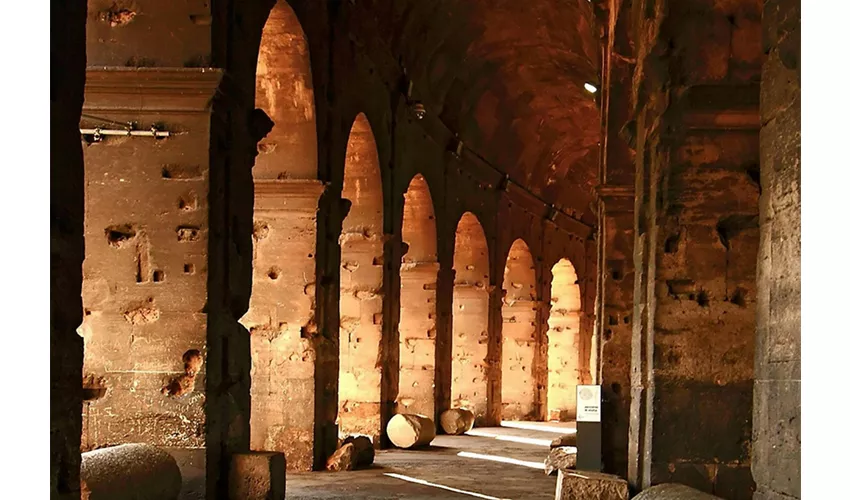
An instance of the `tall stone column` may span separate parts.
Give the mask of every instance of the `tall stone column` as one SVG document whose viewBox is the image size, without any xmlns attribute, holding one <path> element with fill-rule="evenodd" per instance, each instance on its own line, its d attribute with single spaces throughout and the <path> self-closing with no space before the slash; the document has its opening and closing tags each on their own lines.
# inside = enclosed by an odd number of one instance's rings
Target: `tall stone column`
<svg viewBox="0 0 850 500">
<path fill-rule="evenodd" d="M 86 178 L 85 203 L 86 259 L 83 266 L 83 296 L 84 320 L 79 330 L 85 341 L 83 429 L 82 446 L 84 450 L 130 442 L 201 451 L 216 439 L 217 415 L 207 396 L 218 389 L 207 386 L 212 317 L 208 291 L 211 240 L 210 179 L 213 175 L 210 151 L 212 100 L 223 74 L 219 70 L 175 68 L 89 68 L 86 75 L 86 96 L 81 128 L 123 129 L 130 122 L 138 130 L 158 129 L 168 137 L 88 135 L 84 151 Z"/>
<path fill-rule="evenodd" d="M 755 498 L 767 500 L 801 497 L 801 272 L 801 103 L 801 33 L 801 1 L 766 0 L 763 13 L 763 43 L 767 56 L 762 72 L 760 111 L 762 129 L 760 135 L 761 159 L 760 242 L 757 285 L 758 294 L 753 421 L 753 474 L 757 487 Z"/>
<path fill-rule="evenodd" d="M 726 498 L 751 498 L 753 486 L 750 470 L 750 454 L 756 290 L 755 267 L 758 249 L 759 143 L 758 85 L 762 54 L 753 34 L 759 33 L 759 8 L 748 3 L 721 5 L 701 0 L 692 2 L 638 2 L 632 9 L 643 14 L 636 24 L 636 68 L 633 85 L 636 126 L 635 230 L 635 278 L 633 322 L 629 459 L 629 480 L 638 489 L 657 483 L 678 482 Z"/>
<path fill-rule="evenodd" d="M 630 360 L 634 282 L 633 248 L 634 244 L 634 152 L 629 142 L 635 138 L 630 136 L 631 86 L 634 61 L 627 29 L 631 20 L 631 10 L 620 0 L 608 0 L 608 20 L 603 58 L 603 79 L 601 91 L 603 134 L 600 157 L 601 183 L 598 189 L 599 224 L 599 271 L 598 310 L 595 329 L 599 337 L 599 383 L 602 387 L 603 399 L 603 463 L 606 472 L 625 476 L 627 465 Z"/>
<path fill-rule="evenodd" d="M 255 450 L 284 452 L 287 456 L 287 467 L 294 470 L 311 470 L 314 462 L 314 431 L 316 394 L 324 393 L 315 380 L 316 365 L 327 340 L 320 335 L 315 321 L 316 303 L 315 263 L 316 243 L 316 211 L 325 184 L 316 180 L 288 179 L 254 179 L 254 278 L 249 312 L 239 321 L 251 332 L 252 383 L 251 390 L 251 448 Z M 321 356 L 322 361 L 334 356 Z"/>
</svg>

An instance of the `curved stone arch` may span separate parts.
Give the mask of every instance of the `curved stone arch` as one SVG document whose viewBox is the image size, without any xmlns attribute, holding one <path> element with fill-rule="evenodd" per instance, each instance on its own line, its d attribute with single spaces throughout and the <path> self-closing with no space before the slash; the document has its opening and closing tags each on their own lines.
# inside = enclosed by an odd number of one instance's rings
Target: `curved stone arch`
<svg viewBox="0 0 850 500">
<path fill-rule="evenodd" d="M 397 400 L 399 412 L 416 413 L 434 418 L 435 399 L 436 327 L 437 276 L 439 271 L 436 215 L 428 182 L 422 174 L 417 174 L 412 177 L 403 196 L 404 202 L 401 231 L 403 244 L 406 248 L 401 258 L 400 276 L 399 357 L 399 386 Z"/>
<path fill-rule="evenodd" d="M 502 288 L 504 292 L 502 303 L 502 343 L 501 364 L 502 416 L 503 420 L 533 420 L 537 417 L 535 372 L 537 315 L 539 295 L 537 289 L 537 275 L 533 257 L 529 248 L 523 239 L 517 238 L 511 245 L 505 266 Z"/>
<path fill-rule="evenodd" d="M 318 167 L 318 145 L 310 54 L 307 39 L 294 11 L 286 2 L 281 0 L 273 7 L 263 28 L 256 70 L 255 95 L 255 107 L 263 110 L 275 124 L 258 146 L 259 153 L 253 170 L 255 179 L 316 179 Z"/>
<path fill-rule="evenodd" d="M 250 446 L 252 450 L 285 452 L 288 470 L 306 471 L 313 469 L 316 409 L 314 382 L 316 355 L 312 337 L 316 330 L 316 209 L 324 186 L 318 179 L 318 145 L 310 58 L 307 40 L 295 12 L 286 2 L 281 0 L 271 9 L 262 31 L 255 74 L 255 107 L 265 112 L 272 121 L 270 129 L 258 145 L 258 154 L 252 171 L 254 187 L 253 228 L 253 275 L 249 311 L 239 320 L 251 333 L 251 397 Z"/>
<path fill-rule="evenodd" d="M 341 437 L 354 434 L 368 435 L 375 444 L 379 441 L 381 432 L 381 418 L 380 411 L 382 375 L 381 350 L 383 298 L 383 199 L 380 163 L 377 148 L 370 124 L 364 113 L 359 113 L 352 124 L 346 148 L 342 197 L 351 202 L 351 208 L 342 223 L 342 230 L 339 240 L 341 256 L 340 265 L 339 399 L 337 420 Z"/>
<path fill-rule="evenodd" d="M 563 421 L 574 418 L 576 413 L 576 386 L 581 382 L 582 362 L 580 358 L 582 310 L 581 292 L 578 275 L 574 266 L 568 258 L 561 258 L 551 269 L 552 277 L 550 299 L 551 305 L 549 313 L 547 337 L 548 350 L 548 381 L 546 406 L 548 410 L 547 419 Z"/>
<path fill-rule="evenodd" d="M 452 303 L 452 348 L 451 403 L 453 407 L 467 408 L 475 414 L 477 422 L 485 419 L 487 412 L 488 376 L 486 360 L 488 355 L 489 333 L 490 261 L 487 238 L 479 220 L 472 212 L 465 212 L 459 219 L 455 233 L 453 264 L 455 275 Z"/>
</svg>

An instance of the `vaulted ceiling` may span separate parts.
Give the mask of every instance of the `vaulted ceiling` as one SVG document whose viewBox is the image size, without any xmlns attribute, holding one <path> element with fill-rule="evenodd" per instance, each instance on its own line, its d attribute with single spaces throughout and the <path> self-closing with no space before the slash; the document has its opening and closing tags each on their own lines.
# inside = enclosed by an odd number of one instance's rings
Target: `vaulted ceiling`
<svg viewBox="0 0 850 500">
<path fill-rule="evenodd" d="M 587 0 L 398 0 L 394 2 L 358 0 L 356 8 L 370 11 L 376 34 L 414 80 L 416 96 L 473 150 L 512 178 L 549 202 L 573 209 L 585 220 L 592 221 L 593 188 L 597 182 L 600 114 L 595 95 L 584 89 L 586 81 L 598 85 L 599 39 L 593 18 L 593 5 Z"/>
</svg>

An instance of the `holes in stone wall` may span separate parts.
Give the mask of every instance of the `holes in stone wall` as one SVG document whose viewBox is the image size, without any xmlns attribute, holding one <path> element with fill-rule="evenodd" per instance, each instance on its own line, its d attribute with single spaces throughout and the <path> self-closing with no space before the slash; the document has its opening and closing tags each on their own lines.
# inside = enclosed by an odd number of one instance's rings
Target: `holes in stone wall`
<svg viewBox="0 0 850 500">
<path fill-rule="evenodd" d="M 203 364 L 203 357 L 200 351 L 196 349 L 190 349 L 185 352 L 182 357 L 183 365 L 183 375 L 173 378 L 161 391 L 165 396 L 179 397 L 185 395 L 194 391 L 196 378 L 200 371 Z"/>
<path fill-rule="evenodd" d="M 575 388 L 580 381 L 580 373 L 585 369 L 580 358 L 580 345 L 581 299 L 576 270 L 569 260 L 562 259 L 552 267 L 551 302 L 548 335 L 548 386 L 547 396 L 548 418 L 552 420 L 562 420 L 574 416 L 576 411 Z"/>
<path fill-rule="evenodd" d="M 746 307 L 747 301 L 747 294 L 746 290 L 737 287 L 730 301 L 734 304 L 741 307 Z"/>
<path fill-rule="evenodd" d="M 202 170 L 200 165 L 174 164 L 167 164 L 162 166 L 161 175 L 163 179 L 186 180 L 199 180 L 203 178 Z"/>
<path fill-rule="evenodd" d="M 677 253 L 681 234 L 676 233 L 668 236 L 665 241 L 664 246 L 664 252 L 668 254 Z"/>
<path fill-rule="evenodd" d="M 377 147 L 367 117 L 362 113 L 357 115 L 352 125 L 347 143 L 342 194 L 346 208 L 339 239 L 340 251 L 340 287 L 339 386 L 338 391 L 339 411 L 338 416 L 339 434 L 341 438 L 356 433 L 366 434 L 374 441 L 380 440 L 381 369 L 382 299 L 383 209 L 382 184 Z"/>
<path fill-rule="evenodd" d="M 164 271 L 160 270 L 154 270 L 152 274 L 152 281 L 156 283 L 163 282 L 165 278 L 165 274 Z"/>
<path fill-rule="evenodd" d="M 188 263 L 184 264 L 183 269 L 184 274 L 188 274 L 190 275 L 195 273 L 195 265 L 191 263 Z"/>
<path fill-rule="evenodd" d="M 522 420 L 530 418 L 539 418 L 535 405 L 534 380 L 530 373 L 535 351 L 534 338 L 536 309 L 533 305 L 537 299 L 534 289 L 536 277 L 534 260 L 528 247 L 522 239 L 517 239 L 513 243 L 509 251 L 505 267 L 503 282 L 502 331 L 501 367 L 502 373 L 502 419 L 507 420 Z M 480 341 L 486 343 L 488 339 L 485 331 Z"/>
<path fill-rule="evenodd" d="M 454 381 L 451 385 L 451 396 L 452 406 L 469 409 L 478 417 L 483 417 L 487 409 L 487 374 L 484 368 L 484 361 L 487 357 L 487 341 L 489 302 L 489 278 L 487 274 L 489 268 L 488 247 L 485 233 L 477 217 L 470 212 L 465 212 L 456 225 L 453 268 L 455 272 L 453 303 L 457 305 L 457 309 L 452 319 L 452 373 Z M 485 342 L 478 342 L 482 337 Z M 472 332 L 480 332 L 477 336 Z"/>
<path fill-rule="evenodd" d="M 269 279 L 273 280 L 273 281 L 278 279 L 280 275 L 280 269 L 277 267 L 273 267 L 268 270 L 267 275 Z"/>
<path fill-rule="evenodd" d="M 178 200 L 178 208 L 183 211 L 193 211 L 198 209 L 198 196 L 193 192 L 189 192 L 182 195 Z"/>
<path fill-rule="evenodd" d="M 696 300 L 700 307 L 708 307 L 710 303 L 710 298 L 708 293 L 704 290 L 700 290 L 697 295 Z"/>
<path fill-rule="evenodd" d="M 264 221 L 255 221 L 253 225 L 253 238 L 258 241 L 264 239 L 268 237 L 270 231 L 270 227 L 268 223 Z"/>
<path fill-rule="evenodd" d="M 422 331 L 436 331 L 436 288 L 438 264 L 436 240 L 437 236 L 433 205 L 427 182 L 420 173 L 412 178 L 404 196 L 402 231 L 402 265 L 400 271 L 401 290 L 400 295 L 399 339 L 400 343 L 399 361 L 400 367 L 398 401 L 402 403 L 398 411 L 419 413 L 434 418 L 434 390 L 435 343 L 432 337 L 422 338 Z M 412 382 L 418 382 L 418 386 L 413 389 Z"/>
<path fill-rule="evenodd" d="M 200 228 L 196 226 L 181 226 L 176 229 L 177 239 L 178 242 L 194 242 L 200 240 Z"/>
<path fill-rule="evenodd" d="M 110 246 L 117 248 L 122 248 L 131 240 L 136 237 L 137 232 L 135 226 L 128 224 L 118 225 L 110 226 L 105 229 L 106 238 Z"/>
</svg>

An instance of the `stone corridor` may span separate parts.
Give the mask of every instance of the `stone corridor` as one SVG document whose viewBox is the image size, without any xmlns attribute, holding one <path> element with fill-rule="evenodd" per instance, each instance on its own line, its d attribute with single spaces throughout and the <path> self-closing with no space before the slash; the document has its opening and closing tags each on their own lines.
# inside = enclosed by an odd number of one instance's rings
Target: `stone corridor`
<svg viewBox="0 0 850 500">
<path fill-rule="evenodd" d="M 800 499 L 801 428 L 800 0 L 179 0 L 70 0 L 53 4 L 51 14 L 51 498 L 59 500 L 338 498 L 564 498 L 584 494 L 607 500 L 649 495 L 658 484 L 680 484 L 714 499 Z M 601 415 L 585 433 L 602 462 L 585 471 L 561 463 L 559 481 L 531 465 L 547 460 L 553 430 L 585 417 L 577 394 L 580 386 L 599 387 Z M 482 455 L 520 460 L 522 464 L 486 460 Z"/>
<path fill-rule="evenodd" d="M 555 476 L 546 476 L 542 469 L 544 461 L 548 455 L 550 442 L 564 432 L 540 431 L 507 427 L 474 428 L 472 435 L 453 436 L 439 435 L 426 450 L 383 450 L 376 452 L 375 466 L 364 470 L 338 473 L 332 478 L 325 477 L 327 473 L 294 473 L 287 476 L 287 498 L 296 499 L 429 499 L 433 498 L 468 499 L 473 497 L 496 499 L 551 499 L 555 488 Z M 521 463 L 500 463 L 499 459 L 507 459 Z M 562 428 L 574 430 L 575 426 L 567 424 Z"/>
</svg>

